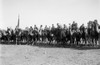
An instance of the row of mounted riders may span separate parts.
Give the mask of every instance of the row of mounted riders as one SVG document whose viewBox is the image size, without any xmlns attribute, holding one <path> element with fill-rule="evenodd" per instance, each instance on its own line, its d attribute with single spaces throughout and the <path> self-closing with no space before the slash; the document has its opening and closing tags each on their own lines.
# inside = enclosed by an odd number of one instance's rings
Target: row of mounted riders
<svg viewBox="0 0 100 65">
<path fill-rule="evenodd" d="M 58 22 L 57 25 L 57 27 L 55 27 L 52 23 L 52 27 L 51 28 L 46 26 L 45 27 L 43 30 L 42 25 L 41 25 L 39 30 L 36 26 L 35 24 L 33 29 L 32 27 L 28 28 L 27 28 L 23 30 L 19 28 L 15 28 L 15 30 L 9 28 L 6 30 L 1 30 L 0 33 L 0 40 L 1 44 L 3 42 L 16 42 L 17 45 L 19 41 L 20 42 L 26 43 L 25 42 L 28 44 L 30 43 L 30 44 L 42 42 L 43 43 L 53 44 L 58 43 L 56 44 L 61 44 L 66 45 L 64 44 L 75 45 L 73 44 L 78 45 L 98 45 L 98 41 L 100 37 L 100 31 L 97 31 L 100 29 L 100 25 L 98 25 L 97 20 L 93 20 L 95 21 L 90 21 L 89 20 L 88 25 L 86 28 L 83 23 L 78 29 L 77 23 L 73 22 L 71 26 L 70 24 L 68 28 L 64 23 L 64 25 L 62 28 L 61 26 Z"/>
</svg>

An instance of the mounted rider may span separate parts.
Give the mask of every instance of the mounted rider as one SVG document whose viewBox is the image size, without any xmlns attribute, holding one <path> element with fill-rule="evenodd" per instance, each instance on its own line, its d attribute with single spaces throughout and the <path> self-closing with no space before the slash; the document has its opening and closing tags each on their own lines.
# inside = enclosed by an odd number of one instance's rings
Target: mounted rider
<svg viewBox="0 0 100 65">
<path fill-rule="evenodd" d="M 39 30 L 37 26 L 35 24 L 33 30 L 34 38 L 33 36 L 34 40 L 34 41 L 38 41 L 39 39 Z"/>
<path fill-rule="evenodd" d="M 40 41 L 43 41 L 43 30 L 44 30 L 42 25 L 40 25 L 39 32 L 40 37 Z"/>
<path fill-rule="evenodd" d="M 71 26 L 71 33 L 70 31 L 71 35 L 71 41 L 72 45 L 75 44 L 76 39 L 77 35 L 77 28 L 78 30 L 77 24 L 74 20 Z"/>
<path fill-rule="evenodd" d="M 78 28 L 77 24 L 74 20 L 71 26 L 71 28 L 72 32 L 76 32 Z"/>
</svg>

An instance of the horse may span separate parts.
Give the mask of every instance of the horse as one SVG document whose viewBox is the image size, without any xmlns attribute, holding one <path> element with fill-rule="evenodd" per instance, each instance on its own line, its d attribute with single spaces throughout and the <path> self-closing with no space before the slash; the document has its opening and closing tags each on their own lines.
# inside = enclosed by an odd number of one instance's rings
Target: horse
<svg viewBox="0 0 100 65">
<path fill-rule="evenodd" d="M 47 43 L 48 42 L 49 44 L 53 41 L 52 36 L 53 38 L 50 28 L 46 28 L 48 29 L 44 29 L 45 33 L 45 38 Z"/>
<path fill-rule="evenodd" d="M 40 41 L 41 34 L 40 36 L 39 31 L 34 29 L 32 33 L 33 33 L 33 41 L 36 42 L 36 41 Z"/>
<path fill-rule="evenodd" d="M 71 43 L 71 33 L 70 29 L 71 28 L 67 29 L 65 33 L 66 33 L 66 42 L 69 43 L 67 42 Z"/>
<path fill-rule="evenodd" d="M 66 44 L 66 40 L 67 42 L 66 37 L 67 30 L 65 29 L 61 29 L 60 35 L 61 41 L 63 45 Z"/>
<path fill-rule="evenodd" d="M 94 21 L 89 21 L 88 26 L 88 31 L 89 39 L 90 39 L 93 46 L 97 45 L 98 36 L 97 27 L 97 23 Z"/>
<path fill-rule="evenodd" d="M 24 43 L 25 43 L 29 40 L 28 35 L 28 30 L 22 30 L 21 33 L 21 39 L 23 42 Z"/>
<path fill-rule="evenodd" d="M 97 20 L 94 20 L 93 23 L 93 28 L 94 34 L 93 35 L 94 39 L 93 42 L 94 40 L 94 45 L 97 45 L 99 36 L 98 27 L 99 26 Z"/>
<path fill-rule="evenodd" d="M 79 29 L 80 30 L 80 34 L 81 38 L 79 39 L 81 39 L 81 43 L 85 43 L 86 46 L 86 33 L 85 29 L 84 24 L 82 24 Z"/>
<path fill-rule="evenodd" d="M 59 24 L 57 28 L 55 28 L 56 33 L 55 31 L 55 40 L 58 42 L 56 43 L 61 43 L 62 41 L 62 32 L 63 34 L 62 29 Z"/>
<path fill-rule="evenodd" d="M 15 35 L 14 33 L 16 40 L 16 45 L 20 43 L 18 42 L 21 41 L 21 37 L 22 31 L 20 28 L 15 28 Z"/>
<path fill-rule="evenodd" d="M 97 29 L 98 33 L 98 42 L 100 46 L 100 26 L 99 24 Z"/>
<path fill-rule="evenodd" d="M 77 28 L 77 23 L 73 22 L 73 24 L 71 26 L 71 31 L 70 29 L 71 37 L 71 45 L 74 45 L 76 42 L 77 34 L 78 26 Z"/>
<path fill-rule="evenodd" d="M 1 30 L 1 38 L 0 39 L 2 42 L 7 42 L 8 39 L 7 36 L 6 30 Z M 8 43 L 6 43 L 6 44 L 7 44 Z"/>
<path fill-rule="evenodd" d="M 56 42 L 56 29 L 53 25 L 50 31 L 50 38 L 48 39 L 50 39 L 53 44 L 55 40 Z"/>
<path fill-rule="evenodd" d="M 2 35 L 2 31 L 0 29 L 0 40 L 1 42 Z"/>
<path fill-rule="evenodd" d="M 34 35 L 32 26 L 31 26 L 28 31 L 28 40 L 30 45 L 30 42 L 33 42 L 33 37 Z"/>
</svg>

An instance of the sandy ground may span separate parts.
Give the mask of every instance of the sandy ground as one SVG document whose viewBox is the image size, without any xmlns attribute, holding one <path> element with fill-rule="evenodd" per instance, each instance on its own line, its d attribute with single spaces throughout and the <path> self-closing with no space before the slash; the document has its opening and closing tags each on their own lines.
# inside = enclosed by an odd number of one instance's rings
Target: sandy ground
<svg viewBox="0 0 100 65">
<path fill-rule="evenodd" d="M 34 46 L 22 45 L 0 45 L 0 65 L 100 65 L 100 49 L 94 49 L 82 50 L 67 48 L 46 48 Z"/>
</svg>

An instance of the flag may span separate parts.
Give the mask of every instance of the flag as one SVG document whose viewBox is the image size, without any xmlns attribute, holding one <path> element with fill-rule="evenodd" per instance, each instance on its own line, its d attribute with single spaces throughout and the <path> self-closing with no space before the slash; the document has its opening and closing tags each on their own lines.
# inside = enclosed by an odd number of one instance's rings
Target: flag
<svg viewBox="0 0 100 65">
<path fill-rule="evenodd" d="M 16 28 L 19 28 L 19 21 L 20 23 L 19 14 L 18 17 L 18 22 Z"/>
</svg>

